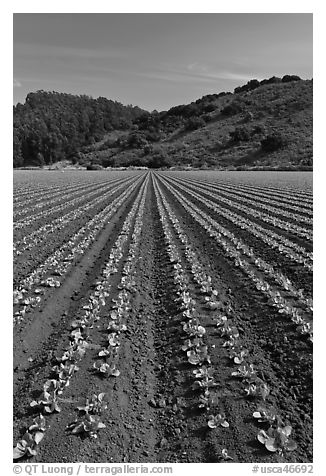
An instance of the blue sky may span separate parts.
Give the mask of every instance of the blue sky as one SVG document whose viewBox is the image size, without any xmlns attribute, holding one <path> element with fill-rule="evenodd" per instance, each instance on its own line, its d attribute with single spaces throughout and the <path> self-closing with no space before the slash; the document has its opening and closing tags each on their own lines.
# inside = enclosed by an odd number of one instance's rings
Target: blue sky
<svg viewBox="0 0 326 476">
<path fill-rule="evenodd" d="M 78 94 L 87 94 L 95 97 L 102 96 L 128 104 L 138 105 L 148 110 L 164 110 L 174 105 L 187 103 L 206 94 L 229 91 L 253 78 L 262 79 L 275 75 L 297 74 L 303 78 L 312 78 L 312 14 L 288 13 L 245 14 L 201 13 L 116 14 L 112 13 L 95 14 L 15 13 L 14 19 L 14 103 L 24 101 L 28 92 L 40 89 Z"/>
</svg>

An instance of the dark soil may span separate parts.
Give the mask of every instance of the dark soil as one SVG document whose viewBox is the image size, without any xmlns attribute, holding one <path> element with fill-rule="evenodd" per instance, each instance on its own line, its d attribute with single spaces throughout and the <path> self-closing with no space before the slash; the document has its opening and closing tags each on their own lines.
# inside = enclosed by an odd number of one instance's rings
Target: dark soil
<svg viewBox="0 0 326 476">
<path fill-rule="evenodd" d="M 219 462 L 222 449 L 226 448 L 234 462 L 312 462 L 312 344 L 297 332 L 294 324 L 268 304 L 266 299 L 224 253 L 214 240 L 189 215 L 160 182 L 163 191 L 180 222 L 225 305 L 230 309 L 240 331 L 243 344 L 249 351 L 251 360 L 272 390 L 266 401 L 277 409 L 283 420 L 293 428 L 293 438 L 297 444 L 297 450 L 281 455 L 268 452 L 257 440 L 257 432 L 262 428 L 251 416 L 257 408 L 257 400 L 246 398 L 239 380 L 231 376 L 234 367 L 212 318 L 212 312 L 205 309 L 198 287 L 192 277 L 182 244 L 173 230 L 173 235 L 191 283 L 191 293 L 196 301 L 202 324 L 206 329 L 206 339 L 220 395 L 220 404 L 230 425 L 226 428 L 208 429 L 206 412 L 197 408 L 199 392 L 192 389 L 194 367 L 188 363 L 181 346 L 185 338 L 182 326 L 183 317 L 178 303 L 173 276 L 155 197 L 151 177 L 146 199 L 140 247 L 136 257 L 135 289 L 132 294 L 127 330 L 122 337 L 118 365 L 120 376 L 101 379 L 92 369 L 99 347 L 103 345 L 110 306 L 116 296 L 130 242 L 130 236 L 117 272 L 112 283 L 111 294 L 99 321 L 89 332 L 90 347 L 78 365 L 79 369 L 64 392 L 60 412 L 46 416 L 47 429 L 36 456 L 27 460 L 34 462 L 141 462 L 210 463 Z M 53 377 L 54 356 L 61 353 L 68 346 L 71 321 L 79 317 L 100 275 L 140 187 L 136 190 L 69 274 L 61 287 L 48 292 L 40 309 L 30 312 L 25 320 L 14 328 L 14 438 L 16 443 L 37 414 L 28 404 L 39 396 L 46 380 Z M 92 395 L 105 391 L 108 407 L 100 417 L 106 428 L 100 430 L 96 439 L 69 434 L 65 429 L 76 417 L 76 406 Z M 265 251 L 258 240 L 255 244 L 268 258 L 272 250 Z M 305 289 L 310 289 L 307 276 L 304 281 Z"/>
</svg>

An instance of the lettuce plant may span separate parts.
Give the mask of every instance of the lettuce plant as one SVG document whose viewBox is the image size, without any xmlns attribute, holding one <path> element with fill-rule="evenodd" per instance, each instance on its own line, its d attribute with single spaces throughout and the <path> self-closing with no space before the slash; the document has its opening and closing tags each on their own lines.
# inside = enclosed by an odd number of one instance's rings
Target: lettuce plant
<svg viewBox="0 0 326 476">
<path fill-rule="evenodd" d="M 226 461 L 229 460 L 233 460 L 233 458 L 229 456 L 227 451 L 226 449 L 222 449 L 221 454 L 219 457 L 219 459 Z"/>
<path fill-rule="evenodd" d="M 238 327 L 232 326 L 225 321 L 225 323 L 219 328 L 220 334 L 223 338 L 223 336 L 232 337 L 235 339 L 239 337 L 239 332 L 237 328 Z"/>
<path fill-rule="evenodd" d="M 85 433 L 93 438 L 97 438 L 97 431 L 101 429 L 106 428 L 106 425 L 101 422 L 99 415 L 91 415 L 86 413 L 83 418 L 72 423 L 65 428 L 73 434 L 81 434 Z"/>
<path fill-rule="evenodd" d="M 297 327 L 297 331 L 301 334 L 308 334 L 312 332 L 312 324 L 308 322 L 304 322 L 303 324 Z"/>
<path fill-rule="evenodd" d="M 65 364 L 61 363 L 60 366 L 56 366 L 51 369 L 58 374 L 58 379 L 60 384 L 60 388 L 69 385 L 69 380 L 73 374 L 74 373 L 80 369 L 75 365 L 70 363 L 69 364 L 66 360 Z"/>
<path fill-rule="evenodd" d="M 127 330 L 127 328 L 125 324 L 119 324 L 113 320 L 111 321 L 110 321 L 108 326 L 107 329 L 108 331 L 117 333 L 122 332 Z"/>
<path fill-rule="evenodd" d="M 235 377 L 240 377 L 244 379 L 245 378 L 247 379 L 255 376 L 256 374 L 256 372 L 253 367 L 253 364 L 250 364 L 242 363 L 235 372 L 232 372 L 231 375 Z"/>
<path fill-rule="evenodd" d="M 97 414 L 101 414 L 103 410 L 107 409 L 107 404 L 104 399 L 105 395 L 105 393 L 101 393 L 97 395 L 93 394 L 91 398 L 87 398 L 86 401 L 85 405 L 78 406 L 77 409 L 80 411 L 87 413 Z"/>
<path fill-rule="evenodd" d="M 277 452 L 282 454 L 286 451 L 293 451 L 297 448 L 297 444 L 289 438 L 291 434 L 292 430 L 292 426 L 285 426 L 283 427 L 279 426 L 276 428 L 270 428 L 267 431 L 261 430 L 258 434 L 257 438 L 260 443 L 264 444 L 267 450 L 271 452 Z"/>
<path fill-rule="evenodd" d="M 85 328 L 88 324 L 86 317 L 81 319 L 77 319 L 71 322 L 71 324 L 70 324 L 72 329 L 83 328 Z"/>
<path fill-rule="evenodd" d="M 191 320 L 183 324 L 183 329 L 188 335 L 193 336 L 201 337 L 206 333 L 206 329 L 202 326 L 199 324 L 198 319 L 191 319 Z"/>
<path fill-rule="evenodd" d="M 212 293 L 212 289 L 211 282 L 207 280 L 207 282 L 203 282 L 201 286 L 200 290 L 202 294 L 208 294 Z"/>
<path fill-rule="evenodd" d="M 188 361 L 190 363 L 193 365 L 197 365 L 202 362 L 206 362 L 211 363 L 210 358 L 207 351 L 207 346 L 203 345 L 193 350 L 189 350 L 187 351 Z"/>
<path fill-rule="evenodd" d="M 272 424 L 277 419 L 277 415 L 275 409 L 271 407 L 269 408 L 264 407 L 260 406 L 253 414 L 253 417 L 259 421 L 257 422 L 263 423 L 267 423 Z"/>
<path fill-rule="evenodd" d="M 238 344 L 237 339 L 232 336 L 230 336 L 228 340 L 224 342 L 222 346 L 227 348 L 234 349 L 237 345 Z"/>
<path fill-rule="evenodd" d="M 219 426 L 221 426 L 225 428 L 229 427 L 229 423 L 225 420 L 225 415 L 223 414 L 219 414 L 215 416 L 213 415 L 209 415 L 208 423 L 208 427 L 212 429 L 216 428 Z"/>
<path fill-rule="evenodd" d="M 212 378 L 205 378 L 201 380 L 197 380 L 193 383 L 192 387 L 194 390 L 201 389 L 208 389 L 216 386 L 217 385 Z"/>
<path fill-rule="evenodd" d="M 57 394 L 62 392 L 61 387 L 59 381 L 55 380 L 48 380 L 44 385 L 44 389 L 42 394 L 40 400 L 36 401 L 32 401 L 30 404 L 31 407 L 41 407 L 44 411 L 46 413 L 60 412 L 61 410 L 58 404 L 57 399 Z"/>
<path fill-rule="evenodd" d="M 245 358 L 248 354 L 248 350 L 246 349 L 239 350 L 233 349 L 232 351 L 231 349 L 230 355 L 229 355 L 232 360 L 233 358 L 234 363 L 238 365 L 242 364 L 244 362 Z"/>
<path fill-rule="evenodd" d="M 33 424 L 29 427 L 29 432 L 44 432 L 46 429 L 46 425 L 45 418 L 41 413 L 38 417 L 33 420 Z"/>
<path fill-rule="evenodd" d="M 256 397 L 261 397 L 264 401 L 270 392 L 270 390 L 268 386 L 265 382 L 260 379 L 256 379 L 255 381 L 251 382 L 250 381 L 245 389 L 245 392 L 247 396 Z"/>
<path fill-rule="evenodd" d="M 201 368 L 193 370 L 193 373 L 197 379 L 204 378 L 202 379 L 208 378 L 212 379 L 213 377 L 214 369 L 211 367 L 202 366 Z"/>
<path fill-rule="evenodd" d="M 214 318 L 217 327 L 223 326 L 226 322 L 227 321 L 227 317 L 225 315 L 218 313 Z"/>
<path fill-rule="evenodd" d="M 109 344 L 111 347 L 115 347 L 120 346 L 120 344 L 119 337 L 117 333 L 110 333 L 108 336 L 108 340 Z"/>
<path fill-rule="evenodd" d="M 59 358 L 57 358 L 57 361 L 60 362 L 70 361 L 72 363 L 76 362 L 81 359 L 84 355 L 89 344 L 84 341 L 82 341 L 78 343 L 73 343 L 71 344 L 71 348 L 64 352 L 64 354 Z"/>
<path fill-rule="evenodd" d="M 206 307 L 210 310 L 216 310 L 221 308 L 222 307 L 222 303 L 217 298 L 217 291 L 215 295 L 213 290 L 211 296 L 206 296 L 205 299 L 206 304 L 205 302 Z"/>
<path fill-rule="evenodd" d="M 41 282 L 42 285 L 48 287 L 59 287 L 61 286 L 60 281 L 53 279 L 55 278 L 50 277 L 45 280 Z"/>
<path fill-rule="evenodd" d="M 70 337 L 73 342 L 77 344 L 81 341 L 85 340 L 82 334 L 82 330 L 81 328 L 77 328 L 73 330 L 72 330 L 70 334 Z"/>
<path fill-rule="evenodd" d="M 207 390 L 206 390 L 199 398 L 198 408 L 205 408 L 207 412 L 208 411 L 212 409 L 217 407 L 219 404 L 219 397 L 216 393 L 212 393 Z"/>
<path fill-rule="evenodd" d="M 17 442 L 16 446 L 13 451 L 13 459 L 19 459 L 26 455 L 27 456 L 29 457 L 34 456 L 37 454 L 36 447 L 37 443 L 29 432 L 27 432 L 23 435 L 22 439 Z M 39 437 L 37 441 L 40 441 Z"/>
<path fill-rule="evenodd" d="M 111 365 L 107 363 L 99 361 L 98 361 L 93 364 L 93 368 L 98 372 L 107 376 L 114 376 L 116 377 L 120 375 L 120 372 L 117 368 L 116 370 L 115 364 L 111 364 Z"/>
<path fill-rule="evenodd" d="M 46 429 L 45 420 L 44 416 L 40 414 L 37 418 L 34 419 L 32 424 L 24 435 L 21 440 L 18 441 L 14 449 L 13 454 L 13 459 L 19 459 L 24 456 L 33 456 L 37 454 L 36 447 L 44 437 L 44 433 Z"/>
<path fill-rule="evenodd" d="M 186 351 L 190 349 L 195 347 L 195 348 L 200 346 L 203 345 L 203 342 L 201 338 L 195 337 L 197 338 L 191 339 L 193 340 L 188 339 L 184 341 L 184 343 L 181 348 L 184 351 Z"/>
<path fill-rule="evenodd" d="M 111 355 L 112 351 L 111 352 L 110 346 L 109 348 L 103 349 L 99 352 L 98 356 L 101 357 L 106 357 L 110 355 Z"/>
</svg>

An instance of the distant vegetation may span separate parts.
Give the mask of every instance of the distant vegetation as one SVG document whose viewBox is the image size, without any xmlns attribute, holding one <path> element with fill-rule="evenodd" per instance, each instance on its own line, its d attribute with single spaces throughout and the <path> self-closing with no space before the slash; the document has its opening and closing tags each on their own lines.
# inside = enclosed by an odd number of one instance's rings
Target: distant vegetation
<svg viewBox="0 0 326 476">
<path fill-rule="evenodd" d="M 137 107 L 128 106 L 103 98 L 93 99 L 87 96 L 81 96 L 52 92 L 39 91 L 28 94 L 25 104 L 17 104 L 14 108 L 14 166 L 51 164 L 63 159 L 73 157 L 83 146 L 94 143 L 102 138 L 105 133 L 117 129 L 128 130 L 133 122 L 143 111 Z"/>
<path fill-rule="evenodd" d="M 206 95 L 187 105 L 178 105 L 166 111 L 149 113 L 137 107 L 123 105 L 104 98 L 93 99 L 87 96 L 74 96 L 67 94 L 39 92 L 29 94 L 24 105 L 18 104 L 14 109 L 14 166 L 51 164 L 65 158 L 88 168 L 142 166 L 153 168 L 177 166 L 182 167 L 236 169 L 264 168 L 305 169 L 312 167 L 312 80 L 302 80 L 296 75 L 286 75 L 281 78 L 274 77 L 260 81 L 254 79 L 230 92 Z"/>
</svg>

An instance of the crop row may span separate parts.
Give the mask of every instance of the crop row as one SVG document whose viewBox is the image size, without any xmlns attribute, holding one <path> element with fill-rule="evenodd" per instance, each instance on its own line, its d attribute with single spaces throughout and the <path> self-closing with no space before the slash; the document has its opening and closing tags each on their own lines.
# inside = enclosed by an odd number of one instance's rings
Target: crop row
<svg viewBox="0 0 326 476">
<path fill-rule="evenodd" d="M 301 290 L 296 290 L 285 276 L 281 273 L 274 270 L 272 266 L 255 256 L 252 250 L 240 240 L 214 220 L 204 212 L 188 200 L 179 192 L 169 185 L 160 175 L 160 179 L 175 198 L 197 223 L 201 225 L 211 237 L 217 241 L 218 245 L 222 247 L 226 253 L 242 271 L 248 275 L 258 289 L 268 296 L 272 305 L 278 308 L 280 312 L 289 315 L 293 321 L 299 324 L 299 328 L 300 332 L 309 334 L 312 339 L 312 324 L 308 318 L 311 313 L 312 304 L 311 299 L 303 297 Z M 281 289 L 270 284 L 266 281 L 265 275 L 268 275 L 271 280 L 279 284 Z M 283 295 L 289 295 L 294 299 L 290 300 Z M 249 262 L 245 257 L 249 257 Z"/>
<path fill-rule="evenodd" d="M 68 224 L 70 225 L 80 217 L 84 217 L 87 213 L 94 212 L 116 193 L 130 184 L 137 181 L 137 178 L 131 178 L 109 189 L 107 192 L 103 193 L 75 209 L 72 210 L 67 213 L 52 220 L 51 223 L 48 223 L 38 228 L 29 234 L 20 239 L 15 241 L 14 246 L 14 255 L 21 255 L 24 251 L 29 250 L 36 246 L 40 246 L 44 242 L 48 242 L 50 235 L 56 233 L 57 237 L 60 231 L 65 228 Z"/>
<path fill-rule="evenodd" d="M 296 197 L 293 193 L 288 194 L 283 190 L 279 190 L 279 193 L 271 193 L 266 191 L 265 187 L 252 187 L 247 185 L 223 182 L 216 181 L 212 182 L 208 181 L 197 180 L 187 177 L 187 181 L 200 185 L 204 185 L 215 191 L 220 191 L 231 192 L 242 197 L 255 197 L 260 202 L 266 203 L 269 205 L 274 205 L 277 207 L 284 207 L 287 209 L 300 213 L 311 215 L 312 211 L 312 200 L 300 197 Z"/>
<path fill-rule="evenodd" d="M 140 178 L 132 183 L 126 190 L 90 220 L 87 224 L 82 227 L 65 243 L 51 255 L 27 277 L 22 281 L 14 291 L 14 304 L 19 305 L 20 309 L 16 311 L 14 320 L 17 322 L 21 321 L 29 310 L 39 304 L 45 287 L 59 287 L 66 274 L 76 260 L 81 257 L 94 241 L 100 232 L 117 212 L 136 188 L 142 179 Z"/>
<path fill-rule="evenodd" d="M 289 438 L 292 431 L 291 426 L 285 424 L 276 408 L 265 402 L 271 390 L 264 380 L 263 375 L 259 376 L 259 372 L 250 362 L 249 352 L 241 343 L 240 334 L 231 315 L 230 306 L 225 307 L 220 300 L 219 291 L 212 286 L 212 278 L 204 272 L 199 259 L 192 247 L 187 236 L 160 189 L 155 179 L 154 181 L 155 194 L 166 241 L 168 246 L 167 250 L 174 268 L 174 281 L 178 290 L 179 300 L 185 321 L 183 325 L 183 330 L 187 337 L 182 346 L 182 350 L 186 351 L 189 363 L 197 368 L 193 370 L 194 380 L 192 389 L 199 392 L 198 408 L 207 411 L 207 426 L 212 429 L 220 426 L 226 428 L 230 426 L 226 419 L 220 397 L 223 391 L 216 389 L 222 385 L 214 379 L 214 369 L 205 343 L 206 329 L 199 321 L 199 316 L 196 312 L 196 302 L 190 291 L 189 280 L 182 264 L 182 260 L 177 246 L 175 245 L 169 225 L 171 223 L 185 249 L 185 256 L 191 267 L 193 278 L 200 287 L 201 294 L 204 298 L 205 307 L 211 315 L 221 337 L 226 339 L 223 346 L 227 349 L 229 357 L 238 368 L 231 373 L 230 377 L 240 378 L 243 383 L 243 388 L 240 394 L 263 402 L 257 409 L 252 416 L 262 423 L 269 423 L 269 431 L 260 430 L 256 438 L 270 451 L 282 454 L 286 451 L 293 451 L 296 447 L 295 442 Z M 227 449 L 222 449 L 221 459 L 229 459 Z"/>
<path fill-rule="evenodd" d="M 120 374 L 116 367 L 115 362 L 118 352 L 121 332 L 126 331 L 126 326 L 120 321 L 128 315 L 135 265 L 135 257 L 138 249 L 143 220 L 142 219 L 148 184 L 148 178 L 143 183 L 131 209 L 126 218 L 120 234 L 111 250 L 109 259 L 104 268 L 101 279 L 97 282 L 94 292 L 89 296 L 87 305 L 83 307 L 84 313 L 82 317 L 73 321 L 71 325 L 70 342 L 61 356 L 57 358 L 57 363 L 51 370 L 57 377 L 46 381 L 43 387 L 43 393 L 38 401 L 33 400 L 30 405 L 38 411 L 39 415 L 28 428 L 21 440 L 18 441 L 14 450 L 14 459 L 19 459 L 25 456 L 33 456 L 37 453 L 38 445 L 43 438 L 47 428 L 45 416 L 55 412 L 61 412 L 62 393 L 68 385 L 71 378 L 79 369 L 77 365 L 84 356 L 87 348 L 98 348 L 89 343 L 89 332 L 100 318 L 100 312 L 110 295 L 111 287 L 111 277 L 117 273 L 119 264 L 123 257 L 123 250 L 128 238 L 134 220 L 134 225 L 128 255 L 122 272 L 123 276 L 119 287 L 120 291 L 111 311 L 108 326 L 107 346 L 99 351 L 93 369 L 101 375 L 112 376 L 116 377 Z M 97 431 L 105 427 L 100 418 L 101 412 L 107 408 L 104 399 L 105 393 L 94 394 L 85 404 L 76 408 L 78 415 L 75 421 L 68 425 L 67 429 L 73 434 L 83 433 L 92 437 L 97 437 Z"/>
<path fill-rule="evenodd" d="M 22 203 L 20 203 L 20 207 L 14 207 L 14 221 L 17 221 L 19 217 L 31 215 L 36 213 L 36 211 L 46 208 L 51 208 L 51 206 L 60 204 L 62 202 L 76 198 L 80 194 L 84 194 L 90 191 L 95 190 L 101 186 L 110 185 L 114 185 L 120 181 L 119 178 L 108 182 L 107 180 L 100 183 L 92 184 L 78 184 L 71 187 L 67 187 L 59 189 L 56 193 L 42 194 L 38 195 L 36 199 L 27 199 Z"/>
<path fill-rule="evenodd" d="M 263 186 L 263 191 L 271 196 L 282 197 L 288 197 L 289 199 L 293 198 L 294 201 L 302 200 L 311 203 L 313 198 L 312 192 L 308 191 L 304 191 L 301 187 L 291 185 L 290 189 L 285 188 L 283 184 L 279 187 L 275 187 L 268 185 L 265 181 L 260 182 L 259 186 L 242 182 L 241 183 L 237 182 L 236 185 L 251 190 L 256 190 L 261 191 Z M 233 181 L 223 180 L 223 182 L 217 180 L 216 182 L 231 185 L 229 186 L 234 186 L 235 184 Z"/>
<path fill-rule="evenodd" d="M 97 197 L 103 193 L 106 189 L 111 188 L 111 183 L 109 182 L 100 187 L 95 187 L 95 189 L 87 193 L 77 197 L 53 207 L 32 215 L 14 223 L 14 230 L 19 230 L 28 226 L 39 220 L 43 220 L 47 217 L 56 214 L 62 214 L 67 209 L 71 209 L 77 207 L 81 203 L 87 202 L 93 197 Z M 122 179 L 123 182 L 126 179 Z"/>
<path fill-rule="evenodd" d="M 287 232 L 291 232 L 300 237 L 312 240 L 312 231 L 303 227 L 287 221 L 282 220 L 273 215 L 259 211 L 255 209 L 256 203 L 255 201 L 251 201 L 250 206 L 243 205 L 232 199 L 232 193 L 224 194 L 225 196 L 219 192 L 218 194 L 214 194 L 208 190 L 204 192 L 209 194 L 211 197 L 236 209 L 248 215 L 266 223 L 270 224 Z M 191 185 L 185 180 L 180 183 L 185 185 L 186 185 L 187 189 L 194 189 L 201 192 L 203 187 Z M 170 179 L 179 185 L 181 180 Z M 278 212 L 286 216 L 286 212 L 280 211 Z M 266 206 L 263 205 L 260 207 L 266 210 Z"/>
<path fill-rule="evenodd" d="M 312 304 L 310 300 L 305 298 L 303 294 L 303 290 L 297 290 L 283 273 L 274 269 L 273 266 L 266 262 L 254 253 L 253 249 L 249 247 L 239 238 L 218 222 L 214 220 L 202 210 L 197 207 L 183 196 L 181 197 L 198 212 L 200 212 L 219 232 L 219 233 L 228 238 L 237 249 L 242 251 L 244 255 L 250 258 L 259 269 L 266 275 L 283 287 L 285 291 L 301 302 L 304 306 L 309 308 Z M 191 196 L 195 196 L 198 198 L 197 194 L 190 192 L 184 187 L 179 187 Z M 200 199 L 201 204 L 207 203 L 202 199 Z M 173 186 L 171 190 L 178 192 Z"/>
<path fill-rule="evenodd" d="M 260 239 L 269 246 L 276 249 L 298 264 L 302 264 L 307 270 L 312 271 L 312 253 L 307 252 L 304 248 L 267 228 L 264 228 L 255 222 L 233 212 L 229 209 L 225 209 L 209 199 L 193 192 L 189 195 L 191 195 L 197 199 L 201 203 L 212 210 L 220 216 L 231 222 L 240 228 Z M 181 189 L 189 193 L 188 189 L 180 185 Z M 211 195 L 208 192 L 207 195 Z"/>
</svg>

